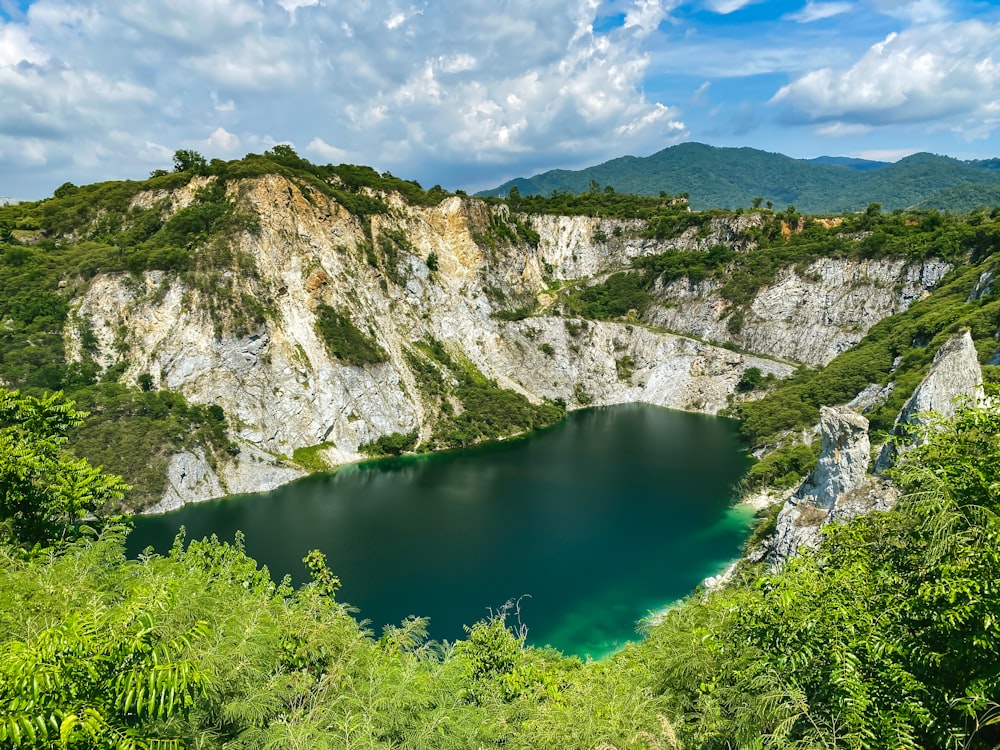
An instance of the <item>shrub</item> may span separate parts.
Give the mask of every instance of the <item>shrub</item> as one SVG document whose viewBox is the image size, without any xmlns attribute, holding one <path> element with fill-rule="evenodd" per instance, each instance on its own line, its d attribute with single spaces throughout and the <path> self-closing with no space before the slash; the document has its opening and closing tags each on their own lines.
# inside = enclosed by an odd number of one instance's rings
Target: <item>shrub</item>
<svg viewBox="0 0 1000 750">
<path fill-rule="evenodd" d="M 336 310 L 325 303 L 321 303 L 317 308 L 317 329 L 330 354 L 346 364 L 358 366 L 388 362 L 388 354 L 375 340 L 365 334 L 353 324 L 349 316 Z"/>
</svg>

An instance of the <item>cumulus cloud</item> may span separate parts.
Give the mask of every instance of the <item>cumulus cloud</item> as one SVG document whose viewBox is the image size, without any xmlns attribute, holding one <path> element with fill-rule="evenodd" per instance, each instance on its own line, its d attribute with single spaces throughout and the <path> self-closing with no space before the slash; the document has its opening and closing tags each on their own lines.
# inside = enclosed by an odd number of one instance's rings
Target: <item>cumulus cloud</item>
<svg viewBox="0 0 1000 750">
<path fill-rule="evenodd" d="M 809 0 L 800 11 L 786 15 L 785 18 L 800 23 L 809 23 L 834 17 L 851 11 L 855 6 L 850 2 L 839 1 L 835 2 L 816 2 Z"/>
<path fill-rule="evenodd" d="M 670 103 L 647 99 L 643 91 L 650 60 L 645 44 L 680 0 L 622 0 L 624 25 L 602 33 L 592 31 L 602 0 L 468 0 L 329 3 L 316 0 L 135 0 L 124 4 L 110 0 L 35 0 L 23 18 L 0 23 L 0 149 L 0 174 L 14 162 L 94 168 L 73 179 L 142 175 L 178 147 L 205 148 L 208 156 L 230 156 L 236 150 L 285 140 L 317 157 L 341 161 L 346 155 L 408 176 L 435 163 L 439 174 L 459 174 L 468 163 L 501 164 L 544 156 L 551 163 L 585 163 L 630 152 L 653 151 L 685 136 L 683 117 Z M 133 134 L 109 150 L 110 132 Z"/>
<path fill-rule="evenodd" d="M 797 121 L 850 123 L 874 126 L 937 121 L 972 137 L 982 137 L 997 127 L 996 119 L 990 120 L 990 111 L 1000 99 L 1000 23 L 986 24 L 975 20 L 949 25 L 936 24 L 893 33 L 872 47 L 850 68 L 839 70 L 828 68 L 811 71 L 779 90 L 770 101 L 785 107 L 785 117 Z"/>
<path fill-rule="evenodd" d="M 680 0 L 635 0 L 634 5 L 628 9 L 624 23 L 624 29 L 634 28 L 645 34 L 653 33 L 667 17 L 669 12 L 680 4 Z"/>
<path fill-rule="evenodd" d="M 855 156 L 859 158 L 877 161 L 894 162 L 911 155 L 920 151 L 920 149 L 912 148 L 904 148 L 900 149 L 879 149 L 863 150 L 856 153 Z"/>
<path fill-rule="evenodd" d="M 239 137 L 220 126 L 214 130 L 205 142 L 205 146 L 217 152 L 232 152 L 240 146 L 240 141 Z"/>
</svg>

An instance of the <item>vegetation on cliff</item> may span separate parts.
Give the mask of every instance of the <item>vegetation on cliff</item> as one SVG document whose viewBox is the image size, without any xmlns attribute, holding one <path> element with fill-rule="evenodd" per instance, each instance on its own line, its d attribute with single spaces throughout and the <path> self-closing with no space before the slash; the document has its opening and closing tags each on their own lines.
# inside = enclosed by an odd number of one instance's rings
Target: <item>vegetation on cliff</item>
<svg viewBox="0 0 1000 750">
<path fill-rule="evenodd" d="M 549 649 L 528 648 L 514 609 L 503 607 L 457 643 L 426 642 L 424 621 L 416 617 L 372 634 L 337 597 L 338 580 L 317 551 L 305 557 L 313 581 L 298 589 L 275 581 L 244 553 L 241 542 L 177 540 L 169 554 L 126 559 L 120 523 L 82 520 L 96 494 L 122 491 L 121 482 L 62 452 L 64 424 L 81 416 L 59 396 L 43 402 L 1 390 L 0 466 L 4 493 L 0 511 L 0 743 L 11 748 L 302 747 L 515 748 L 814 747 L 993 748 L 999 740 L 1000 595 L 993 584 L 1000 576 L 1000 409 L 961 412 L 954 422 L 931 425 L 925 443 L 907 455 L 896 475 L 905 495 L 896 508 L 830 528 L 820 549 L 775 572 L 749 568 L 728 588 L 693 595 L 648 626 L 645 638 L 612 657 L 587 664 Z M 37 483 L 27 465 L 46 467 L 47 482 Z"/>
<path fill-rule="evenodd" d="M 719 285 L 718 293 L 737 314 L 729 323 L 738 327 L 739 309 L 751 303 L 758 290 L 774 282 L 782 270 L 793 268 L 803 272 L 811 262 L 824 258 L 898 258 L 912 261 L 939 258 L 962 264 L 971 257 L 980 260 L 1000 246 L 1000 211 L 982 211 L 968 217 L 931 211 L 882 213 L 880 205 L 872 205 L 863 213 L 838 217 L 838 221 L 824 221 L 789 210 L 778 213 L 765 211 L 724 244 L 715 244 L 706 251 L 671 250 L 658 254 L 641 256 L 631 261 L 631 269 L 616 273 L 598 283 L 564 292 L 566 306 L 575 315 L 600 319 L 617 319 L 631 309 L 640 315 L 655 301 L 655 288 L 684 277 L 693 283 L 713 278 Z M 736 245 L 751 248 L 742 252 L 734 249 Z"/>
</svg>

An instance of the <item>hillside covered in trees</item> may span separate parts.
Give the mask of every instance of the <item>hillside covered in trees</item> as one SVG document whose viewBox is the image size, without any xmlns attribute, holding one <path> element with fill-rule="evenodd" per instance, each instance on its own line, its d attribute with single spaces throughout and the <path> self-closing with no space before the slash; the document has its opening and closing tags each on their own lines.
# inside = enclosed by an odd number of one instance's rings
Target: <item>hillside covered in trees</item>
<svg viewBox="0 0 1000 750">
<path fill-rule="evenodd" d="M 751 207 L 757 201 L 782 209 L 789 205 L 810 215 L 862 210 L 871 203 L 880 203 L 888 210 L 913 208 L 964 211 L 1000 202 L 1000 159 L 967 162 L 927 153 L 915 154 L 892 164 L 833 158 L 803 160 L 749 148 L 722 148 L 687 142 L 644 157 L 626 156 L 578 171 L 554 170 L 527 178 L 517 178 L 478 195 L 505 197 L 513 186 L 523 195 L 584 192 L 594 185 L 619 192 L 650 195 L 687 193 L 692 209 Z"/>
</svg>

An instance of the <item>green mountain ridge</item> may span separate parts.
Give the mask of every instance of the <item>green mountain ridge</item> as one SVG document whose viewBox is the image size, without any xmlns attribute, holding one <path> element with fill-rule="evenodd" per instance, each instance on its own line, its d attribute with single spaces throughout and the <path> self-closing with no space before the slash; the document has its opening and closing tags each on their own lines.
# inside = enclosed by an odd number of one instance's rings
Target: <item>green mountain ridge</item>
<svg viewBox="0 0 1000 750">
<path fill-rule="evenodd" d="M 892 164 L 838 157 L 821 157 L 805 160 L 749 148 L 721 148 L 698 143 L 683 143 L 645 157 L 626 156 L 578 171 L 554 170 L 527 178 L 516 178 L 478 196 L 504 196 L 515 186 L 523 196 L 556 192 L 582 193 L 592 188 L 592 182 L 622 192 L 649 195 L 688 193 L 692 209 L 751 207 L 756 197 L 781 209 L 792 204 L 800 211 L 817 214 L 862 210 L 871 203 L 880 203 L 887 210 L 934 206 L 943 210 L 966 211 L 991 203 L 1000 184 L 1000 170 L 995 159 L 965 162 L 950 157 L 924 153 L 914 154 Z"/>
</svg>

